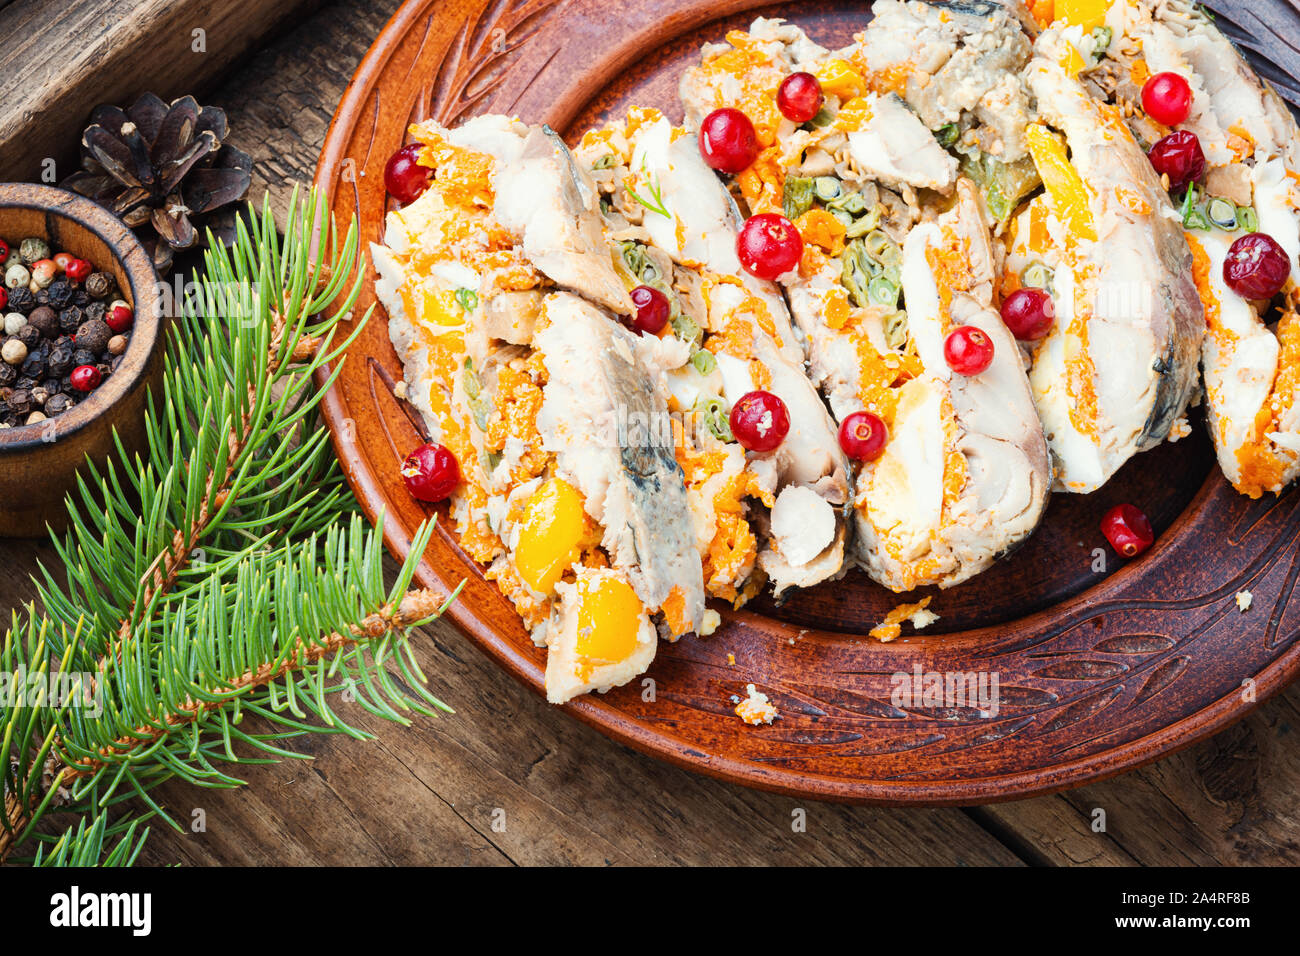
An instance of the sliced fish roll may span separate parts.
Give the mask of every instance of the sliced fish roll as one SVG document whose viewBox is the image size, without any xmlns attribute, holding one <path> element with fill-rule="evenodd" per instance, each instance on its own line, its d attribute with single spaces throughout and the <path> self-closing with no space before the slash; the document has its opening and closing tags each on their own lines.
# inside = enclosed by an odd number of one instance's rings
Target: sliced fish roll
<svg viewBox="0 0 1300 956">
<path fill-rule="evenodd" d="M 857 486 L 863 561 L 874 578 L 894 590 L 904 591 L 923 584 L 952 585 L 968 579 L 1025 539 L 1039 524 L 1050 496 L 1051 478 L 1047 449 L 1016 342 L 993 307 L 995 260 L 973 183 L 962 179 L 958 204 L 936 221 L 921 223 L 908 234 L 902 251 L 902 283 L 909 342 L 921 361 L 921 372 L 898 389 L 891 434 L 882 457 L 864 466 Z M 976 327 L 994 344 L 992 364 L 975 376 L 953 373 L 943 357 L 944 340 L 954 327 Z"/>
<path fill-rule="evenodd" d="M 880 0 L 872 5 L 873 18 L 857 37 L 849 58 L 862 73 L 870 90 L 900 95 L 930 130 L 942 130 L 946 140 L 978 150 L 1007 164 L 1024 157 L 1023 132 L 1032 115 L 1029 96 L 1017 76 L 1031 56 L 1031 41 L 1022 28 L 1033 21 L 1022 3 L 955 0 L 948 2 Z"/>
<path fill-rule="evenodd" d="M 376 290 L 389 315 L 390 336 L 405 366 L 401 392 L 423 415 L 429 434 L 456 454 L 464 480 L 450 503 L 461 545 L 513 603 L 537 644 L 548 646 L 547 693 L 553 702 L 623 683 L 649 666 L 657 631 L 668 637 L 706 628 L 702 569 L 668 419 L 667 361 L 658 341 L 644 341 L 618 325 L 606 308 L 621 307 L 627 292 L 610 259 L 593 186 L 574 176 L 563 145 L 545 132 L 502 117 L 480 117 L 453 131 L 428 122 L 412 129 L 435 176 L 426 193 L 389 216 L 384 244 L 372 247 L 380 276 Z M 499 208 L 504 184 L 517 178 L 531 182 L 531 205 L 506 188 L 506 209 Z"/>
<path fill-rule="evenodd" d="M 790 586 L 807 587 L 841 574 L 845 560 L 850 468 L 836 438 L 836 426 L 806 373 L 803 354 L 779 289 L 742 271 L 734 249 L 741 218 L 727 190 L 701 159 L 695 139 L 654 111 L 635 109 L 627 121 L 587 135 L 578 156 L 594 168 L 605 195 L 610 234 L 620 245 L 620 260 L 628 285 L 650 284 L 670 298 L 674 321 L 661 334 L 681 344 L 680 365 L 668 375 L 676 408 L 695 413 L 680 450 L 689 481 L 708 489 L 709 505 L 700 511 L 707 527 L 700 535 L 712 592 L 739 604 L 753 590 L 726 569 L 744 573 L 759 570 L 779 595 Z M 735 443 L 725 423 L 731 406 L 745 394 L 760 389 L 779 396 L 788 408 L 791 426 L 783 442 L 771 452 L 746 452 Z M 744 543 L 757 552 L 738 561 L 732 545 L 738 531 L 734 496 L 744 487 Z"/>
<path fill-rule="evenodd" d="M 1279 492 L 1300 474 L 1300 322 L 1295 313 L 1295 277 L 1300 266 L 1300 132 L 1290 111 L 1207 16 L 1191 3 L 1138 1 L 1108 5 L 1105 19 L 1114 36 L 1087 75 L 1089 89 L 1109 104 L 1121 105 L 1136 139 L 1150 150 L 1171 130 L 1143 111 L 1142 85 L 1153 75 L 1170 72 L 1185 80 L 1192 97 L 1180 131 L 1194 133 L 1207 162 L 1204 174 L 1193 183 L 1169 183 L 1193 257 L 1193 274 L 1204 307 L 1207 330 L 1201 355 L 1207 403 L 1207 421 L 1222 471 L 1237 490 L 1252 497 Z M 1276 301 L 1249 299 L 1230 288 L 1223 273 L 1233 242 L 1254 231 L 1272 238 L 1290 262 L 1290 276 Z M 1280 316 L 1270 312 L 1280 302 Z"/>
<path fill-rule="evenodd" d="M 1155 173 L 1118 110 L 1094 100 L 1071 70 L 1079 54 L 1056 25 L 1040 34 L 1024 78 L 1037 101 L 1038 119 L 1026 128 L 1025 144 L 1047 189 L 1019 212 L 1008 242 L 1006 292 L 1022 284 L 1049 285 L 1055 307 L 1055 323 L 1046 337 L 1033 345 L 1030 379 L 1056 465 L 1056 488 L 1089 493 L 1104 484 L 1132 455 L 1164 441 L 1182 420 L 1197 386 L 1197 359 L 1206 324 L 1192 276 L 1192 258 L 1175 213 Z"/>
<path fill-rule="evenodd" d="M 832 78 L 821 121 L 798 130 L 777 124 L 769 144 L 756 120 L 762 151 L 752 167 L 736 175 L 736 185 L 752 212 L 780 211 L 794 222 L 805 242 L 800 266 L 782 278 L 812 375 L 839 422 L 864 411 L 880 417 L 890 435 L 881 458 L 856 467 L 853 510 L 856 558 L 874 579 L 897 592 L 928 585 L 951 586 L 981 571 L 1034 530 L 1042 515 L 1051 483 L 1046 448 L 1017 347 L 993 307 L 997 269 L 976 186 L 959 175 L 958 162 L 894 92 L 873 93 L 854 64 L 840 55 L 819 55 L 784 24 L 758 20 L 751 34 L 728 35 L 731 52 L 710 46 L 681 85 L 688 117 L 718 106 L 733 106 L 761 119 L 767 106 L 751 101 L 759 93 L 772 99 L 783 74 L 799 69 Z M 994 344 L 994 363 L 976 376 L 952 374 L 943 355 L 944 338 L 959 325 L 975 326 Z M 738 89 L 747 97 L 728 99 Z"/>
</svg>

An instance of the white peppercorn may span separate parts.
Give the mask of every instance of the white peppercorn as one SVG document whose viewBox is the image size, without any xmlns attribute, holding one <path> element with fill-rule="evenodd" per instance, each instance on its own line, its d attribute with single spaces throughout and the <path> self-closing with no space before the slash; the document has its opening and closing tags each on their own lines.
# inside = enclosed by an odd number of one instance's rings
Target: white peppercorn
<svg viewBox="0 0 1300 956">
<path fill-rule="evenodd" d="M 32 424 L 47 420 L 47 417 L 45 413 L 39 410 L 35 410 L 30 413 L 26 420 L 25 424 Z"/>
<path fill-rule="evenodd" d="M 28 355 L 28 348 L 19 338 L 9 338 L 0 348 L 0 357 L 9 365 L 20 365 Z"/>
<path fill-rule="evenodd" d="M 30 285 L 31 279 L 30 271 L 22 263 L 12 263 L 6 270 L 4 276 L 4 283 L 7 288 L 11 289 L 26 288 Z"/>
<path fill-rule="evenodd" d="M 7 335 L 16 335 L 27 323 L 27 318 L 20 313 L 14 312 L 4 315 L 4 333 Z"/>
</svg>

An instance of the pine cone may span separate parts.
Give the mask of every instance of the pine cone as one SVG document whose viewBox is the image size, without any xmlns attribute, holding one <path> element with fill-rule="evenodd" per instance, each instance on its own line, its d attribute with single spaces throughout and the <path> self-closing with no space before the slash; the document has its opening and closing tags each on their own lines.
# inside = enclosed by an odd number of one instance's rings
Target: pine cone
<svg viewBox="0 0 1300 956">
<path fill-rule="evenodd" d="M 251 157 L 224 142 L 228 131 L 225 111 L 215 107 L 200 107 L 191 95 L 167 104 L 154 94 L 144 94 L 127 111 L 108 104 L 96 107 L 82 139 L 82 170 L 72 175 L 62 184 L 109 209 L 140 234 L 160 274 L 169 271 L 174 251 L 187 249 L 203 242 L 200 231 L 206 216 L 245 197 L 251 183 Z"/>
</svg>

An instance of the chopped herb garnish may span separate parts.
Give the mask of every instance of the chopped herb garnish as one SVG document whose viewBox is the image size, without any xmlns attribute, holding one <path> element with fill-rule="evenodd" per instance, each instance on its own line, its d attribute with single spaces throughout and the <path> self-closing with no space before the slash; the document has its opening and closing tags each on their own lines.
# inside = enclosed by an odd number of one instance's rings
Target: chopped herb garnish
<svg viewBox="0 0 1300 956">
<path fill-rule="evenodd" d="M 592 165 L 592 170 L 601 170 L 611 168 L 617 165 L 618 158 L 614 153 L 609 153 L 597 159 Z"/>
<path fill-rule="evenodd" d="M 814 200 L 814 183 L 812 179 L 807 177 L 792 177 L 788 176 L 785 182 L 783 198 L 783 214 L 793 222 L 812 207 Z"/>
<path fill-rule="evenodd" d="M 699 349 L 691 356 L 691 362 L 697 372 L 704 376 L 710 375 L 717 367 L 716 359 L 710 351 L 703 349 Z"/>
<path fill-rule="evenodd" d="M 702 396 L 696 401 L 694 409 L 696 413 L 700 415 L 705 425 L 712 434 L 721 441 L 730 442 L 735 440 L 729 426 L 730 409 L 722 398 L 717 396 Z"/>
<path fill-rule="evenodd" d="M 673 217 L 668 210 L 662 196 L 662 190 L 657 176 L 653 176 L 647 184 L 646 189 L 652 199 L 648 200 L 634 190 L 627 186 L 624 187 L 626 192 L 644 208 L 670 219 Z"/>
<path fill-rule="evenodd" d="M 960 131 L 959 126 L 955 123 L 949 123 L 932 132 L 940 146 L 946 149 L 951 147 L 956 144 Z"/>
<path fill-rule="evenodd" d="M 476 292 L 467 288 L 460 288 L 455 291 L 454 297 L 464 312 L 473 312 L 478 307 L 478 296 Z"/>
</svg>

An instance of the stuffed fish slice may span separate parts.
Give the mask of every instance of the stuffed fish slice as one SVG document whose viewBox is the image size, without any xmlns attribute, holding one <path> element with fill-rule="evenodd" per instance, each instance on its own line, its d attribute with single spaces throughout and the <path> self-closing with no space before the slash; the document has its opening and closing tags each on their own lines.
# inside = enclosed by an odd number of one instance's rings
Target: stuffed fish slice
<svg viewBox="0 0 1300 956">
<path fill-rule="evenodd" d="M 894 92 L 901 96 L 926 126 L 952 145 L 961 144 L 972 154 L 981 154 L 1007 164 L 1024 158 L 1024 129 L 1032 117 L 1030 99 L 1018 75 L 1031 56 L 1031 41 L 1021 27 L 1033 23 L 1022 3 L 985 0 L 951 0 L 947 2 L 880 0 L 872 5 L 872 19 L 863 32 L 857 35 L 848 59 L 862 74 L 869 88 L 881 93 Z"/>
<path fill-rule="evenodd" d="M 854 500 L 857 558 L 874 579 L 897 592 L 927 585 L 951 586 L 981 571 L 1034 530 L 1044 512 L 1051 480 L 1045 444 L 1016 346 L 994 308 L 995 260 L 974 184 L 958 175 L 958 162 L 895 93 L 874 93 L 846 55 L 829 55 L 789 24 L 760 18 L 748 33 L 732 32 L 725 46 L 705 46 L 701 64 L 688 70 L 680 87 L 688 121 L 697 124 L 714 108 L 740 108 L 754 123 L 761 151 L 752 166 L 737 175 L 736 184 L 752 213 L 782 211 L 800 230 L 806 251 L 797 269 L 782 277 L 812 373 L 838 421 L 864 410 L 882 418 L 891 436 L 881 458 L 857 468 Z M 773 98 L 783 77 L 797 70 L 818 76 L 825 96 L 822 114 L 801 127 L 780 115 Z M 977 327 L 994 345 L 993 363 L 978 375 L 958 376 L 947 367 L 942 346 L 949 332 L 962 325 Z"/>
<path fill-rule="evenodd" d="M 1186 81 L 1192 94 L 1188 115 L 1178 128 L 1195 134 L 1206 160 L 1205 176 L 1185 187 L 1174 185 L 1174 196 L 1194 259 L 1194 273 L 1208 328 L 1201 353 L 1207 402 L 1207 420 L 1222 470 L 1237 490 L 1252 497 L 1279 492 L 1300 473 L 1300 322 L 1295 313 L 1294 280 L 1300 261 L 1300 134 L 1292 114 L 1272 89 L 1258 77 L 1209 18 L 1191 3 L 1134 1 L 1099 4 L 1113 38 L 1086 77 L 1089 89 L 1109 103 L 1121 105 L 1137 140 L 1148 150 L 1172 130 L 1143 111 L 1142 88 L 1150 76 L 1172 72 Z M 1250 301 L 1227 286 L 1222 269 L 1234 241 L 1252 232 L 1265 233 L 1281 245 L 1292 265 L 1281 317 L 1269 327 L 1269 301 Z"/>
<path fill-rule="evenodd" d="M 667 421 L 666 368 L 675 363 L 673 351 L 621 328 L 605 309 L 631 307 L 604 243 L 594 187 L 576 177 L 563 145 L 551 134 L 502 117 L 486 116 L 449 131 L 430 121 L 412 129 L 435 176 L 429 189 L 413 203 L 389 215 L 384 245 L 372 247 L 380 278 L 376 289 L 389 314 L 390 336 L 405 366 L 405 396 L 422 413 L 432 437 L 455 453 L 464 479 L 450 506 L 462 546 L 515 605 L 535 641 L 548 647 L 547 694 L 554 702 L 628 682 L 652 661 L 659 630 L 669 637 L 705 627 L 703 580 L 683 480 L 670 439 L 627 441 L 617 428 L 620 415 L 647 422 Z"/>
<path fill-rule="evenodd" d="M 1197 387 L 1197 363 L 1205 322 L 1192 277 L 1192 258 L 1176 216 L 1149 162 L 1124 122 L 1121 111 L 1093 99 L 1075 74 L 1084 61 L 1058 25 L 1040 34 L 1024 80 L 1036 99 L 1037 119 L 1025 128 L 1025 145 L 1047 189 L 1019 209 L 1008 235 L 1004 293 L 1026 284 L 1050 289 L 1056 320 L 1048 335 L 1032 346 L 1031 385 L 1056 463 L 1056 489 L 1086 493 L 1100 487 L 1134 454 L 1158 444 L 1184 426 L 1184 413 Z"/>
<path fill-rule="evenodd" d="M 658 111 L 633 109 L 627 121 L 588 133 L 575 158 L 592 168 L 602 194 L 612 239 L 628 286 L 649 285 L 669 296 L 674 318 L 662 334 L 683 344 L 682 364 L 668 373 L 673 409 L 688 413 L 678 453 L 687 478 L 709 593 L 740 605 L 768 578 L 778 596 L 791 586 L 806 587 L 841 575 L 845 562 L 850 465 L 839 446 L 834 423 L 804 369 L 804 358 L 779 289 L 742 271 L 734 249 L 741 218 L 729 193 L 701 158 L 695 138 L 672 126 Z M 761 389 L 780 397 L 789 411 L 791 427 L 783 442 L 771 452 L 746 452 L 732 437 L 726 423 L 730 409 L 743 395 Z"/>
</svg>

